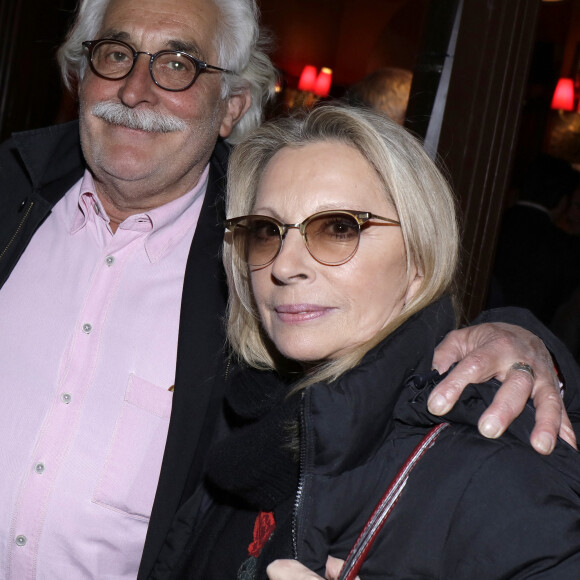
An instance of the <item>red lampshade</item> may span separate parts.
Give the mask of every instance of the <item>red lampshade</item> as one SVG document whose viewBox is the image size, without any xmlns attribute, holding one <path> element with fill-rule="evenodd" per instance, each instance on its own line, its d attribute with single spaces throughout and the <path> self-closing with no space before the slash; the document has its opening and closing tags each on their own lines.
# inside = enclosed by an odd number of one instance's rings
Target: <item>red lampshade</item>
<svg viewBox="0 0 580 580">
<path fill-rule="evenodd" d="M 324 97 L 328 96 L 330 90 L 332 78 L 332 69 L 323 66 L 316 80 L 314 87 L 314 93 L 320 97 Z"/>
<path fill-rule="evenodd" d="M 574 89 L 573 80 L 570 78 L 560 78 L 556 87 L 551 104 L 551 108 L 567 111 L 572 111 L 574 108 Z"/>
<path fill-rule="evenodd" d="M 317 76 L 317 72 L 316 68 L 312 65 L 306 65 L 303 69 L 299 80 L 298 87 L 299 90 L 313 92 Z"/>
</svg>

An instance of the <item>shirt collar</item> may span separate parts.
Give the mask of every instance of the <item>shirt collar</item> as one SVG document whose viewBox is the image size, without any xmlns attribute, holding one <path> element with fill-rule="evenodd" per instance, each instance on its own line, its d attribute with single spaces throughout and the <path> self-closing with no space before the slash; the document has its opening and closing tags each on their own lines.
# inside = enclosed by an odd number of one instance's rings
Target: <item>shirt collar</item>
<svg viewBox="0 0 580 580">
<path fill-rule="evenodd" d="M 186 233 L 196 226 L 207 186 L 209 173 L 209 163 L 202 173 L 196 186 L 184 195 L 166 204 L 143 213 L 130 216 L 119 225 L 119 229 L 128 229 L 146 232 L 145 249 L 151 262 L 157 261 L 173 248 Z M 91 173 L 87 170 L 81 180 L 79 190 L 67 200 L 68 205 L 67 214 L 70 218 L 70 231 L 72 236 L 86 226 L 89 221 L 94 222 L 99 227 L 107 230 L 112 235 L 109 225 L 110 220 L 98 196 Z"/>
<path fill-rule="evenodd" d="M 86 226 L 87 222 L 99 219 L 108 227 L 109 219 L 96 193 L 92 176 L 88 170 L 86 170 L 79 184 L 71 190 L 65 197 L 67 206 L 66 210 L 66 214 L 70 219 L 70 232 L 72 236 Z"/>
</svg>

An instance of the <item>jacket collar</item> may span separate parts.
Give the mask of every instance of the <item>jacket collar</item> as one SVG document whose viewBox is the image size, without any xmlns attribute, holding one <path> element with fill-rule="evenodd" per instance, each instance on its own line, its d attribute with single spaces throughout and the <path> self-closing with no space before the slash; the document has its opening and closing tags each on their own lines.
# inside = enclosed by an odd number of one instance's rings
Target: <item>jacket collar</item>
<svg viewBox="0 0 580 580">
<path fill-rule="evenodd" d="M 80 145 L 78 120 L 68 123 L 12 134 L 18 151 L 30 177 L 34 190 L 38 191 L 45 199 L 53 204 L 81 177 L 86 166 Z"/>
<path fill-rule="evenodd" d="M 366 355 L 360 364 L 331 384 L 316 384 L 308 388 L 305 395 L 305 409 L 306 433 L 312 434 L 317 466 L 327 474 L 344 472 L 363 463 L 371 457 L 396 426 L 395 409 L 409 377 L 418 373 L 430 372 L 434 349 L 446 334 L 455 327 L 455 317 L 450 298 L 442 298 L 413 316 Z"/>
</svg>

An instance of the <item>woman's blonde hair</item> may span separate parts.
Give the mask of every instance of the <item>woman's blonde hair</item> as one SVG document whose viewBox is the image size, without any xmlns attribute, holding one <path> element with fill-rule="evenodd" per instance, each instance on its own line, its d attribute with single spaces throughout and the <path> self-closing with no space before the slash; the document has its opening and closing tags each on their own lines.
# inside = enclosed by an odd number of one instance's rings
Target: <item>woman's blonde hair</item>
<svg viewBox="0 0 580 580">
<path fill-rule="evenodd" d="M 302 382 L 301 386 L 322 380 L 331 381 L 358 364 L 366 353 L 406 320 L 450 290 L 454 277 L 458 254 L 458 229 L 454 199 L 447 182 L 432 160 L 428 157 L 419 141 L 403 128 L 382 114 L 365 109 L 336 105 L 324 105 L 302 115 L 274 120 L 263 125 L 236 147 L 230 161 L 228 176 L 227 217 L 235 217 L 252 213 L 260 180 L 268 163 L 278 151 L 286 147 L 295 148 L 322 141 L 345 144 L 360 153 L 375 171 L 383 185 L 385 196 L 397 212 L 406 251 L 408 284 L 414 271 L 418 271 L 422 279 L 415 295 L 405 305 L 400 314 L 374 337 L 347 354 L 320 366 Z M 227 233 L 224 245 L 224 264 L 227 272 L 230 295 L 227 316 L 228 336 L 235 353 L 250 366 L 263 369 L 278 368 L 279 359 L 262 326 L 252 295 L 249 268 L 232 249 L 231 236 Z"/>
</svg>

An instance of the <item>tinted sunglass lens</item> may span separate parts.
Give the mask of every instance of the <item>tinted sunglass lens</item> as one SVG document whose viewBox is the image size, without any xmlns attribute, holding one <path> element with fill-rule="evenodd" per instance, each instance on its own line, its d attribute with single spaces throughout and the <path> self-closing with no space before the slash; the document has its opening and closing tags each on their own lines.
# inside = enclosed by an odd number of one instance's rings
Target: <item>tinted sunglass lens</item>
<svg viewBox="0 0 580 580">
<path fill-rule="evenodd" d="M 338 213 L 323 214 L 313 217 L 308 223 L 305 230 L 307 243 L 310 251 L 317 260 L 327 264 L 340 264 L 348 260 L 354 253 L 358 247 L 360 230 L 357 220 L 351 215 L 347 213 L 337 212 Z"/>
<path fill-rule="evenodd" d="M 261 266 L 267 264 L 273 260 L 279 251 L 281 241 L 279 229 L 275 222 L 262 218 L 248 218 L 238 223 L 234 231 L 234 242 L 236 246 L 236 250 L 249 265 L 254 266 Z"/>
</svg>

